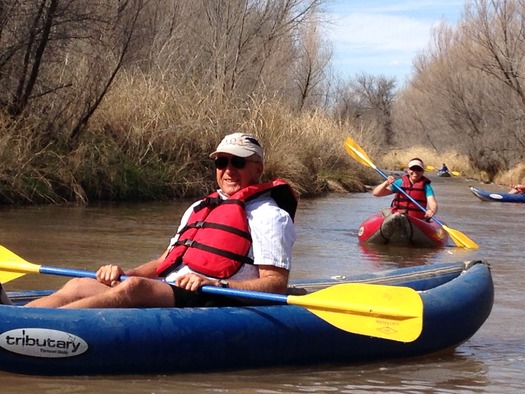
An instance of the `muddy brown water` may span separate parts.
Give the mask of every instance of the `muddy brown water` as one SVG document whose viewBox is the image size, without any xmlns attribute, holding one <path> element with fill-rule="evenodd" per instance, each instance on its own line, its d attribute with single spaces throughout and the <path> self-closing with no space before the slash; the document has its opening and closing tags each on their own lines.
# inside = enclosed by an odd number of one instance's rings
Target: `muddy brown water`
<svg viewBox="0 0 525 394">
<path fill-rule="evenodd" d="M 58 377 L 29 376 L 0 372 L 0 392 L 39 393 L 195 393 L 354 393 L 377 392 L 402 393 L 509 393 L 520 392 L 525 386 L 525 336 L 523 307 L 525 300 L 525 262 L 522 256 L 525 204 L 516 204 L 479 201 L 467 187 L 471 185 L 491 190 L 503 190 L 495 185 L 484 185 L 458 177 L 444 179 L 435 177 L 432 182 L 440 205 L 439 216 L 450 228 L 459 230 L 479 244 L 480 250 L 468 250 L 451 246 L 441 250 L 398 248 L 368 249 L 358 244 L 357 235 L 359 224 L 367 217 L 390 203 L 390 197 L 375 198 L 369 193 L 334 194 L 321 198 L 301 201 L 297 217 L 298 240 L 294 249 L 293 278 L 313 278 L 357 274 L 414 265 L 481 259 L 490 263 L 496 290 L 495 303 L 491 316 L 473 337 L 450 353 L 372 363 L 341 365 L 320 365 L 190 374 Z M 0 243 L 29 261 L 38 264 L 93 269 L 106 262 L 119 262 L 128 267 L 135 266 L 158 256 L 164 249 L 189 201 L 167 203 L 95 205 L 85 207 L 58 207 L 0 208 Z M 6 285 L 7 290 L 45 289 L 58 287 L 67 279 L 46 275 L 29 274 Z"/>
</svg>

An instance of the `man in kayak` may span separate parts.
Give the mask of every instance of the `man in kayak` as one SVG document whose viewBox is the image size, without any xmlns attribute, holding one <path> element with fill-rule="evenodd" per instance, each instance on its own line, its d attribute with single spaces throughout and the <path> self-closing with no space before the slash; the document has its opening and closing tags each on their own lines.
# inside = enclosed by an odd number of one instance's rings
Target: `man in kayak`
<svg viewBox="0 0 525 394">
<path fill-rule="evenodd" d="M 391 175 L 373 190 L 373 195 L 379 197 L 389 195 L 395 193 L 394 199 L 392 202 L 392 212 L 399 212 L 422 219 L 428 220 L 437 213 L 438 205 L 429 179 L 424 176 L 424 165 L 422 160 L 418 158 L 414 158 L 408 162 L 407 173 L 400 178 L 396 179 Z M 422 210 L 402 193 L 398 189 L 402 189 L 423 207 L 425 211 Z"/>
<path fill-rule="evenodd" d="M 442 177 L 444 176 L 449 177 L 451 175 L 448 168 L 444 162 L 438 172 L 438 176 Z"/>
<path fill-rule="evenodd" d="M 31 307 L 101 308 L 120 307 L 184 307 L 234 304 L 238 302 L 229 298 L 200 292 L 201 286 L 213 286 L 263 292 L 286 293 L 292 255 L 292 248 L 296 235 L 293 219 L 297 205 L 297 201 L 291 187 L 282 180 L 260 183 L 263 170 L 263 148 L 253 136 L 241 133 L 234 133 L 225 137 L 210 156 L 214 161 L 218 191 L 191 205 L 182 217 L 177 233 L 171 240 L 167 249 L 160 257 L 136 268 L 125 270 L 120 265 L 110 264 L 101 267 L 97 272 L 97 279 L 85 278 L 72 279 L 55 293 L 26 304 Z M 127 279 L 120 281 L 121 275 L 128 275 Z"/>
<path fill-rule="evenodd" d="M 443 163 L 441 168 L 440 168 L 439 172 L 444 172 L 448 173 L 449 171 L 449 170 L 445 163 Z"/>
</svg>

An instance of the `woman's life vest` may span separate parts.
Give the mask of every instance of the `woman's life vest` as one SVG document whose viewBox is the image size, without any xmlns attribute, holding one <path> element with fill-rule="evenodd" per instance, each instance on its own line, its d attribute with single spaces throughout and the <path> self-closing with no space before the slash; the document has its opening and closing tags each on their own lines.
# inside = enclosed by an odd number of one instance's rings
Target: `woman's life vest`
<svg viewBox="0 0 525 394">
<path fill-rule="evenodd" d="M 426 208 L 427 200 L 425 190 L 425 185 L 432 183 L 429 179 L 423 176 L 421 177 L 419 181 L 413 184 L 410 181 L 408 175 L 404 175 L 402 178 L 401 188 L 424 208 Z M 397 191 L 392 203 L 392 212 L 399 212 L 407 214 L 407 215 L 423 219 L 426 213 L 415 204 L 407 198 L 404 194 L 399 191 Z"/>
<path fill-rule="evenodd" d="M 194 207 L 186 225 L 178 233 L 178 239 L 166 258 L 157 268 L 157 274 L 161 277 L 165 276 L 181 264 L 186 265 L 194 271 L 210 277 L 221 278 L 229 278 L 239 270 L 243 264 L 253 264 L 253 260 L 247 256 L 251 246 L 252 242 L 245 210 L 245 203 L 265 193 L 269 192 L 280 208 L 288 212 L 293 221 L 297 206 L 297 199 L 292 189 L 284 180 L 278 179 L 274 181 L 252 185 L 243 189 L 226 199 L 221 198 L 217 192 L 211 194 Z"/>
</svg>

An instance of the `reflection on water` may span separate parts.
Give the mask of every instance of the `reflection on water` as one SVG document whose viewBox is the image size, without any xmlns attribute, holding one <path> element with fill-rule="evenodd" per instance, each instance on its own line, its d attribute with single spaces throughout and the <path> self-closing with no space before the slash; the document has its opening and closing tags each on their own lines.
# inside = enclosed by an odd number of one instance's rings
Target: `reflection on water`
<svg viewBox="0 0 525 394">
<path fill-rule="evenodd" d="M 525 264 L 521 256 L 524 204 L 484 203 L 473 196 L 467 186 L 477 184 L 456 177 L 432 179 L 440 206 L 439 216 L 449 227 L 465 233 L 481 247 L 478 251 L 452 247 L 435 250 L 385 246 L 379 248 L 359 245 L 356 232 L 362 220 L 390 204 L 390 197 L 374 198 L 368 193 L 331 195 L 320 199 L 301 201 L 296 219 L 298 238 L 294 251 L 292 279 L 313 278 L 368 273 L 392 268 L 434 263 L 481 259 L 490 263 L 496 289 L 496 299 L 492 314 L 482 328 L 468 341 L 452 352 L 420 358 L 351 365 L 323 365 L 198 374 L 120 376 L 100 377 L 45 377 L 23 376 L 0 372 L 2 392 L 77 393 L 157 393 L 166 392 L 189 393 L 200 392 L 257 393 L 319 393 L 340 392 L 345 393 L 379 392 L 513 393 L 525 387 L 525 331 L 522 326 L 525 295 L 522 284 L 525 280 Z M 0 243 L 33 263 L 95 270 L 105 262 L 120 262 L 126 267 L 138 265 L 158 256 L 163 251 L 174 232 L 180 216 L 190 202 L 135 204 L 108 204 L 85 207 L 56 207 L 0 208 Z M 7 284 L 8 290 L 56 288 L 67 279 L 60 277 L 30 274 Z"/>
<path fill-rule="evenodd" d="M 379 269 L 397 268 L 431 264 L 436 260 L 436 256 L 443 252 L 432 248 L 415 248 L 406 246 L 378 245 L 371 245 L 359 244 L 359 245 L 363 258 L 373 264 Z"/>
</svg>

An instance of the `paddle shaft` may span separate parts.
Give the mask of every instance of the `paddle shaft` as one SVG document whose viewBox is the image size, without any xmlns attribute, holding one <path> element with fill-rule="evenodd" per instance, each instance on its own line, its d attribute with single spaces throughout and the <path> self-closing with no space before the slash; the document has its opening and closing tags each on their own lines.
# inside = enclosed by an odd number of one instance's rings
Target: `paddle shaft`
<svg viewBox="0 0 525 394">
<path fill-rule="evenodd" d="M 287 296 L 276 294 L 261 292 L 240 290 L 236 289 L 211 286 L 203 286 L 200 290 L 204 293 L 227 296 L 234 297 L 239 297 L 248 299 L 252 299 L 285 304 L 287 303 Z M 96 272 L 84 270 L 40 265 L 38 273 L 71 277 L 84 277 L 96 279 Z M 122 275 L 119 280 L 125 280 L 129 278 L 129 276 Z"/>
<path fill-rule="evenodd" d="M 38 265 L 27 261 L 0 244 L 0 272 L 4 271 L 23 274 L 31 273 L 35 273 L 55 275 L 71 277 L 83 277 L 97 279 L 96 272 L 87 270 L 68 268 L 53 266 Z M 304 301 L 297 301 L 297 296 L 289 296 L 264 292 L 252 291 L 238 289 L 217 287 L 213 286 L 203 286 L 201 289 L 202 292 L 211 294 L 259 300 L 283 304 L 293 303 L 307 307 L 311 304 L 315 308 L 322 308 L 326 307 L 326 298 L 321 301 L 311 299 L 311 295 L 298 297 Z M 389 291 L 396 292 L 400 291 L 399 287 L 392 287 Z M 336 309 L 352 309 L 343 307 L 336 302 Z M 339 301 L 341 298 L 341 294 L 337 294 L 334 301 Z M 123 274 L 119 279 L 124 280 L 130 277 Z M 351 292 L 342 290 L 342 294 L 347 295 Z M 362 307 L 358 307 L 358 312 L 361 312 Z M 399 312 L 394 316 L 399 317 Z M 366 309 L 370 310 L 370 304 Z M 374 305 L 374 309 L 377 309 L 377 305 Z M 356 284 L 345 284 L 348 286 Z M 345 289 L 349 290 L 349 286 Z M 372 285 L 371 289 L 375 288 Z"/>
<path fill-rule="evenodd" d="M 391 316 L 396 318 L 401 317 L 416 317 L 411 315 L 407 316 L 399 312 L 394 308 L 375 305 L 356 303 L 349 304 L 348 300 L 341 302 L 337 299 L 327 301 L 326 297 L 318 299 L 312 297 L 315 293 L 303 296 L 291 296 L 279 294 L 230 288 L 225 288 L 213 286 L 202 286 L 200 292 L 216 295 L 263 301 L 280 304 L 289 304 L 302 306 L 308 309 L 315 309 L 341 311 L 348 311 L 365 314 L 369 313 L 372 308 L 375 314 Z M 40 265 L 38 269 L 38 273 L 72 277 L 84 277 L 96 279 L 96 272 L 84 270 Z M 354 283 L 335 285 L 333 286 L 358 286 Z M 123 275 L 119 279 L 122 281 L 131 277 Z M 401 289 L 396 286 L 392 291 L 397 290 Z M 164 281 L 162 278 L 157 280 Z"/>
<path fill-rule="evenodd" d="M 211 286 L 202 286 L 200 292 L 216 295 L 263 301 L 281 304 L 289 304 L 300 305 L 309 308 L 326 309 L 343 310 L 348 309 L 344 303 L 338 303 L 336 299 L 331 303 L 333 308 L 326 304 L 326 300 L 323 299 L 319 301 L 306 296 L 298 297 L 293 297 L 293 303 L 289 299 L 290 296 L 272 293 L 226 288 Z M 84 277 L 96 279 L 96 272 L 84 270 L 40 265 L 38 271 L 42 274 L 46 274 L 73 277 Z M 370 309 L 370 305 L 361 305 L 354 304 L 351 308 L 352 311 L 358 313 L 367 313 Z M 374 306 L 374 309 L 377 314 L 394 315 L 400 315 L 393 310 Z M 129 276 L 122 275 L 119 280 L 127 280 Z M 301 302 L 301 298 L 308 301 Z"/>
<path fill-rule="evenodd" d="M 27 262 L 15 255 L 7 249 L 2 247 L 3 252 L 7 258 L 11 257 L 20 261 L 4 261 L 0 262 L 2 268 L 10 272 L 27 273 L 36 273 L 72 277 L 81 277 L 97 279 L 96 272 L 87 270 L 67 268 L 52 266 L 39 265 Z M 269 301 L 274 302 L 286 303 L 286 297 L 278 294 L 274 294 L 258 292 L 249 292 L 233 289 L 208 286 L 203 286 L 200 290 L 206 293 L 228 296 L 232 296 Z M 122 275 L 119 280 L 126 280 L 130 276 Z"/>
</svg>

